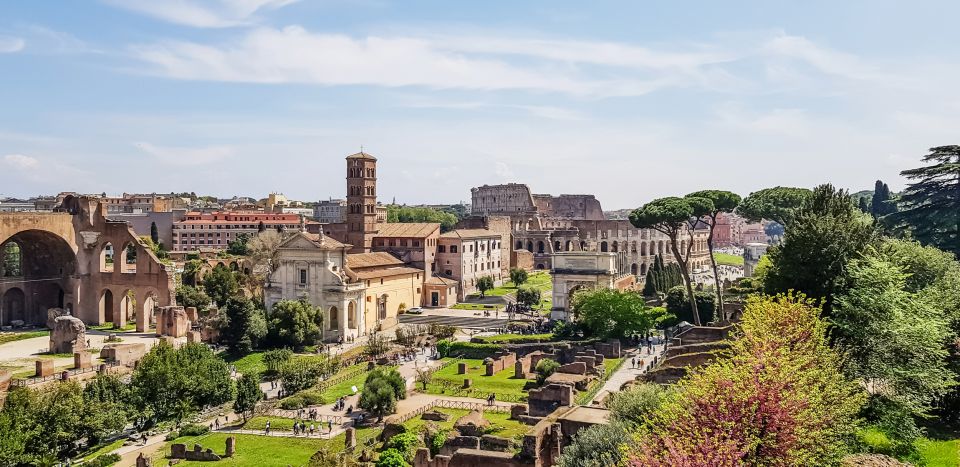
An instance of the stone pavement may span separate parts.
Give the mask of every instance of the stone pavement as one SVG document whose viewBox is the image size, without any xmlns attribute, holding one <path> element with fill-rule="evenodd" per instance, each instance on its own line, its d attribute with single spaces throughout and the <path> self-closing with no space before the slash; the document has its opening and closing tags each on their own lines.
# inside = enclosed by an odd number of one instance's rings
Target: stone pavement
<svg viewBox="0 0 960 467">
<path fill-rule="evenodd" d="M 625 361 L 617 371 L 606 381 L 604 385 L 591 402 L 602 400 L 607 394 L 614 392 L 619 392 L 622 385 L 627 382 L 636 379 L 636 377 L 645 373 L 647 365 L 651 362 L 655 356 L 660 356 L 664 350 L 664 344 L 660 343 L 653 346 L 650 356 L 645 347 L 627 349 L 625 357 Z M 631 362 L 631 358 L 635 358 L 639 361 L 636 366 L 632 367 Z"/>
</svg>

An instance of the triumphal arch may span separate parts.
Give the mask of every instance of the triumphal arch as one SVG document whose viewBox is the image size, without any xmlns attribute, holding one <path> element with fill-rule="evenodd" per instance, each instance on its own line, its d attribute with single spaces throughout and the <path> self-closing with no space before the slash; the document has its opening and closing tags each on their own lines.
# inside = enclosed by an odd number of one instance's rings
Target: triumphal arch
<svg viewBox="0 0 960 467">
<path fill-rule="evenodd" d="M 50 309 L 57 313 L 69 312 L 89 325 L 111 323 L 120 326 L 135 322 L 138 332 L 146 332 L 152 324 L 154 307 L 174 305 L 173 270 L 161 262 L 124 222 L 105 218 L 105 208 L 94 198 L 67 196 L 54 212 L 24 212 L 0 213 L 0 326 L 42 325 L 47 322 Z"/>
</svg>

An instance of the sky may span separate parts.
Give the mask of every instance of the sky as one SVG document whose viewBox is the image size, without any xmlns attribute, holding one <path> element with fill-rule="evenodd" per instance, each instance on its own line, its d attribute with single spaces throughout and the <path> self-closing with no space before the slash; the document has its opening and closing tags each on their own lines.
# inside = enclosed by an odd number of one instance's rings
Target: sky
<svg viewBox="0 0 960 467">
<path fill-rule="evenodd" d="M 635 208 L 652 199 L 709 188 L 728 189 L 744 195 L 766 186 L 811 186 L 828 182 L 857 192 L 881 178 L 897 191 L 905 185 L 898 172 L 918 165 L 929 147 L 956 143 L 960 124 L 960 30 L 955 24 L 960 2 L 903 1 L 484 1 L 480 2 L 352 0 L 127 0 L 21 1 L 0 2 L 0 196 L 24 197 L 68 191 L 99 193 L 191 191 L 225 197 L 236 195 L 263 197 L 274 191 L 305 202 L 345 195 L 345 157 L 362 149 L 378 157 L 380 200 L 411 204 L 470 202 L 470 187 L 511 182 L 527 183 L 535 193 L 595 194 L 605 209 Z"/>
</svg>

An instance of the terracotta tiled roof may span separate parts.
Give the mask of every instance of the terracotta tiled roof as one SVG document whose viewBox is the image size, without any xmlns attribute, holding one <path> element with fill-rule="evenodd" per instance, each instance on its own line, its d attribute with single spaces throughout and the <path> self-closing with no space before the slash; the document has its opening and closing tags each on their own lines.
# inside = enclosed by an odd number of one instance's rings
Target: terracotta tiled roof
<svg viewBox="0 0 960 467">
<path fill-rule="evenodd" d="M 347 265 L 354 270 L 365 268 L 392 266 L 399 266 L 404 264 L 402 261 L 387 252 L 374 252 L 370 253 L 347 254 Z"/>
<path fill-rule="evenodd" d="M 392 267 L 388 268 L 375 268 L 359 271 L 355 271 L 355 273 L 360 280 L 364 280 L 377 278 L 419 273 L 423 273 L 423 270 L 409 267 Z"/>
<path fill-rule="evenodd" d="M 440 223 L 385 223 L 377 225 L 378 231 L 375 237 L 389 237 L 412 238 L 426 238 L 440 229 Z"/>
<path fill-rule="evenodd" d="M 441 237 L 446 238 L 458 238 L 467 239 L 472 238 L 491 237 L 495 236 L 498 237 L 502 237 L 501 233 L 487 229 L 460 229 L 454 230 L 442 234 Z"/>
<path fill-rule="evenodd" d="M 345 244 L 336 240 L 331 237 L 327 236 L 323 236 L 322 241 L 322 245 L 326 247 L 337 248 L 341 248 L 346 246 Z M 301 235 L 303 235 L 310 240 L 317 244 L 321 244 L 321 236 L 318 234 L 305 232 L 301 232 Z"/>
<path fill-rule="evenodd" d="M 375 157 L 367 153 L 361 151 L 361 152 L 356 153 L 346 157 L 348 158 L 346 159 L 363 159 L 375 161 L 377 160 Z"/>
<path fill-rule="evenodd" d="M 432 276 L 424 282 L 429 285 L 434 285 L 453 286 L 457 284 L 457 282 L 451 279 L 447 279 L 442 277 L 436 276 Z"/>
</svg>

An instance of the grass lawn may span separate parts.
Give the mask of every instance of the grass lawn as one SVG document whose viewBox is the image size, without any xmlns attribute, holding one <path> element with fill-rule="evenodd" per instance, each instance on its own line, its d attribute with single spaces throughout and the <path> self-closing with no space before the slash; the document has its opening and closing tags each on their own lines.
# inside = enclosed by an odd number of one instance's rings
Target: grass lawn
<svg viewBox="0 0 960 467">
<path fill-rule="evenodd" d="M 242 374 L 258 373 L 262 375 L 267 369 L 263 361 L 263 356 L 264 352 L 260 351 L 256 351 L 239 358 L 233 357 L 226 353 L 223 356 L 226 362 L 235 366 L 237 371 Z"/>
<path fill-rule="evenodd" d="M 82 460 L 89 461 L 101 455 L 106 454 L 110 452 L 123 446 L 124 443 L 124 439 L 118 439 L 111 443 L 102 446 L 90 452 L 82 457 Z"/>
<path fill-rule="evenodd" d="M 624 358 L 605 358 L 603 363 L 605 371 L 605 374 L 609 377 L 613 372 L 617 370 L 624 360 Z"/>
<path fill-rule="evenodd" d="M 362 363 L 341 369 L 338 375 L 357 371 L 356 375 L 349 378 L 341 382 L 328 387 L 321 392 L 324 400 L 332 402 L 339 397 L 353 395 L 352 386 L 357 386 L 358 392 L 363 390 L 363 384 L 368 373 L 365 371 L 358 371 L 367 367 L 368 363 Z"/>
<path fill-rule="evenodd" d="M 120 333 L 131 332 L 135 332 L 136 328 L 135 324 L 128 323 L 124 325 L 119 328 L 115 328 L 113 323 L 104 323 L 106 324 L 89 326 L 90 329 L 95 330 L 106 332 Z"/>
<path fill-rule="evenodd" d="M 740 256 L 724 253 L 714 253 L 714 257 L 718 265 L 735 266 L 744 266 L 744 261 L 742 256 Z"/>
<path fill-rule="evenodd" d="M 263 431 L 265 428 L 267 420 L 270 422 L 272 431 L 293 431 L 293 425 L 296 420 L 294 419 L 271 416 L 256 416 L 250 419 L 243 425 L 243 429 Z M 305 420 L 309 426 L 309 420 Z"/>
<path fill-rule="evenodd" d="M 8 332 L 0 333 L 0 345 L 21 340 L 29 339 L 49 335 L 49 331 L 45 330 L 43 331 L 19 332 Z"/>
<path fill-rule="evenodd" d="M 484 412 L 484 418 L 491 422 L 491 429 L 489 433 L 498 436 L 506 438 L 511 438 L 519 440 L 532 428 L 516 420 L 509 420 L 510 413 Z M 448 421 L 440 422 L 431 422 L 443 429 L 450 430 L 459 418 L 470 412 L 462 409 L 438 408 L 432 410 L 452 415 Z M 419 432 L 426 426 L 427 422 L 418 416 L 411 419 L 403 424 L 409 431 Z"/>
<path fill-rule="evenodd" d="M 549 272 L 545 272 L 529 273 L 528 280 L 522 285 L 536 288 L 543 292 L 552 290 L 552 278 Z M 507 281 L 502 286 L 489 290 L 484 294 L 487 296 L 502 296 L 516 293 L 518 287 L 511 281 Z"/>
<path fill-rule="evenodd" d="M 465 359 L 461 361 L 467 364 L 467 374 L 463 375 L 457 374 L 458 364 L 454 363 L 434 373 L 432 382 L 428 385 L 427 392 L 433 394 L 445 394 L 445 387 L 437 381 L 446 381 L 452 383 L 458 387 L 462 386 L 463 380 L 467 378 L 472 379 L 472 384 L 470 389 L 484 397 L 490 393 L 496 394 L 499 400 L 512 401 L 526 400 L 526 393 L 523 389 L 528 380 L 514 378 L 514 371 L 512 367 L 504 370 L 492 376 L 484 376 L 485 368 L 481 359 Z M 455 395 L 455 391 L 446 390 L 446 394 Z"/>
<path fill-rule="evenodd" d="M 154 459 L 154 465 L 166 465 L 165 456 L 169 455 L 171 444 L 178 443 L 186 444 L 188 450 L 192 449 L 194 444 L 199 443 L 204 449 L 209 448 L 220 455 L 224 452 L 226 437 L 236 436 L 236 451 L 234 456 L 214 463 L 204 462 L 179 461 L 178 466 L 245 466 L 306 466 L 311 456 L 322 447 L 328 446 L 342 450 L 344 441 L 342 437 L 336 437 L 331 440 L 324 440 L 317 438 L 293 438 L 238 434 L 232 435 L 224 433 L 210 433 L 196 437 L 182 437 L 167 443 Z"/>
<path fill-rule="evenodd" d="M 951 467 L 960 466 L 960 439 L 946 440 L 932 440 L 924 438 L 917 442 L 917 447 L 921 458 L 927 467 Z"/>
</svg>

